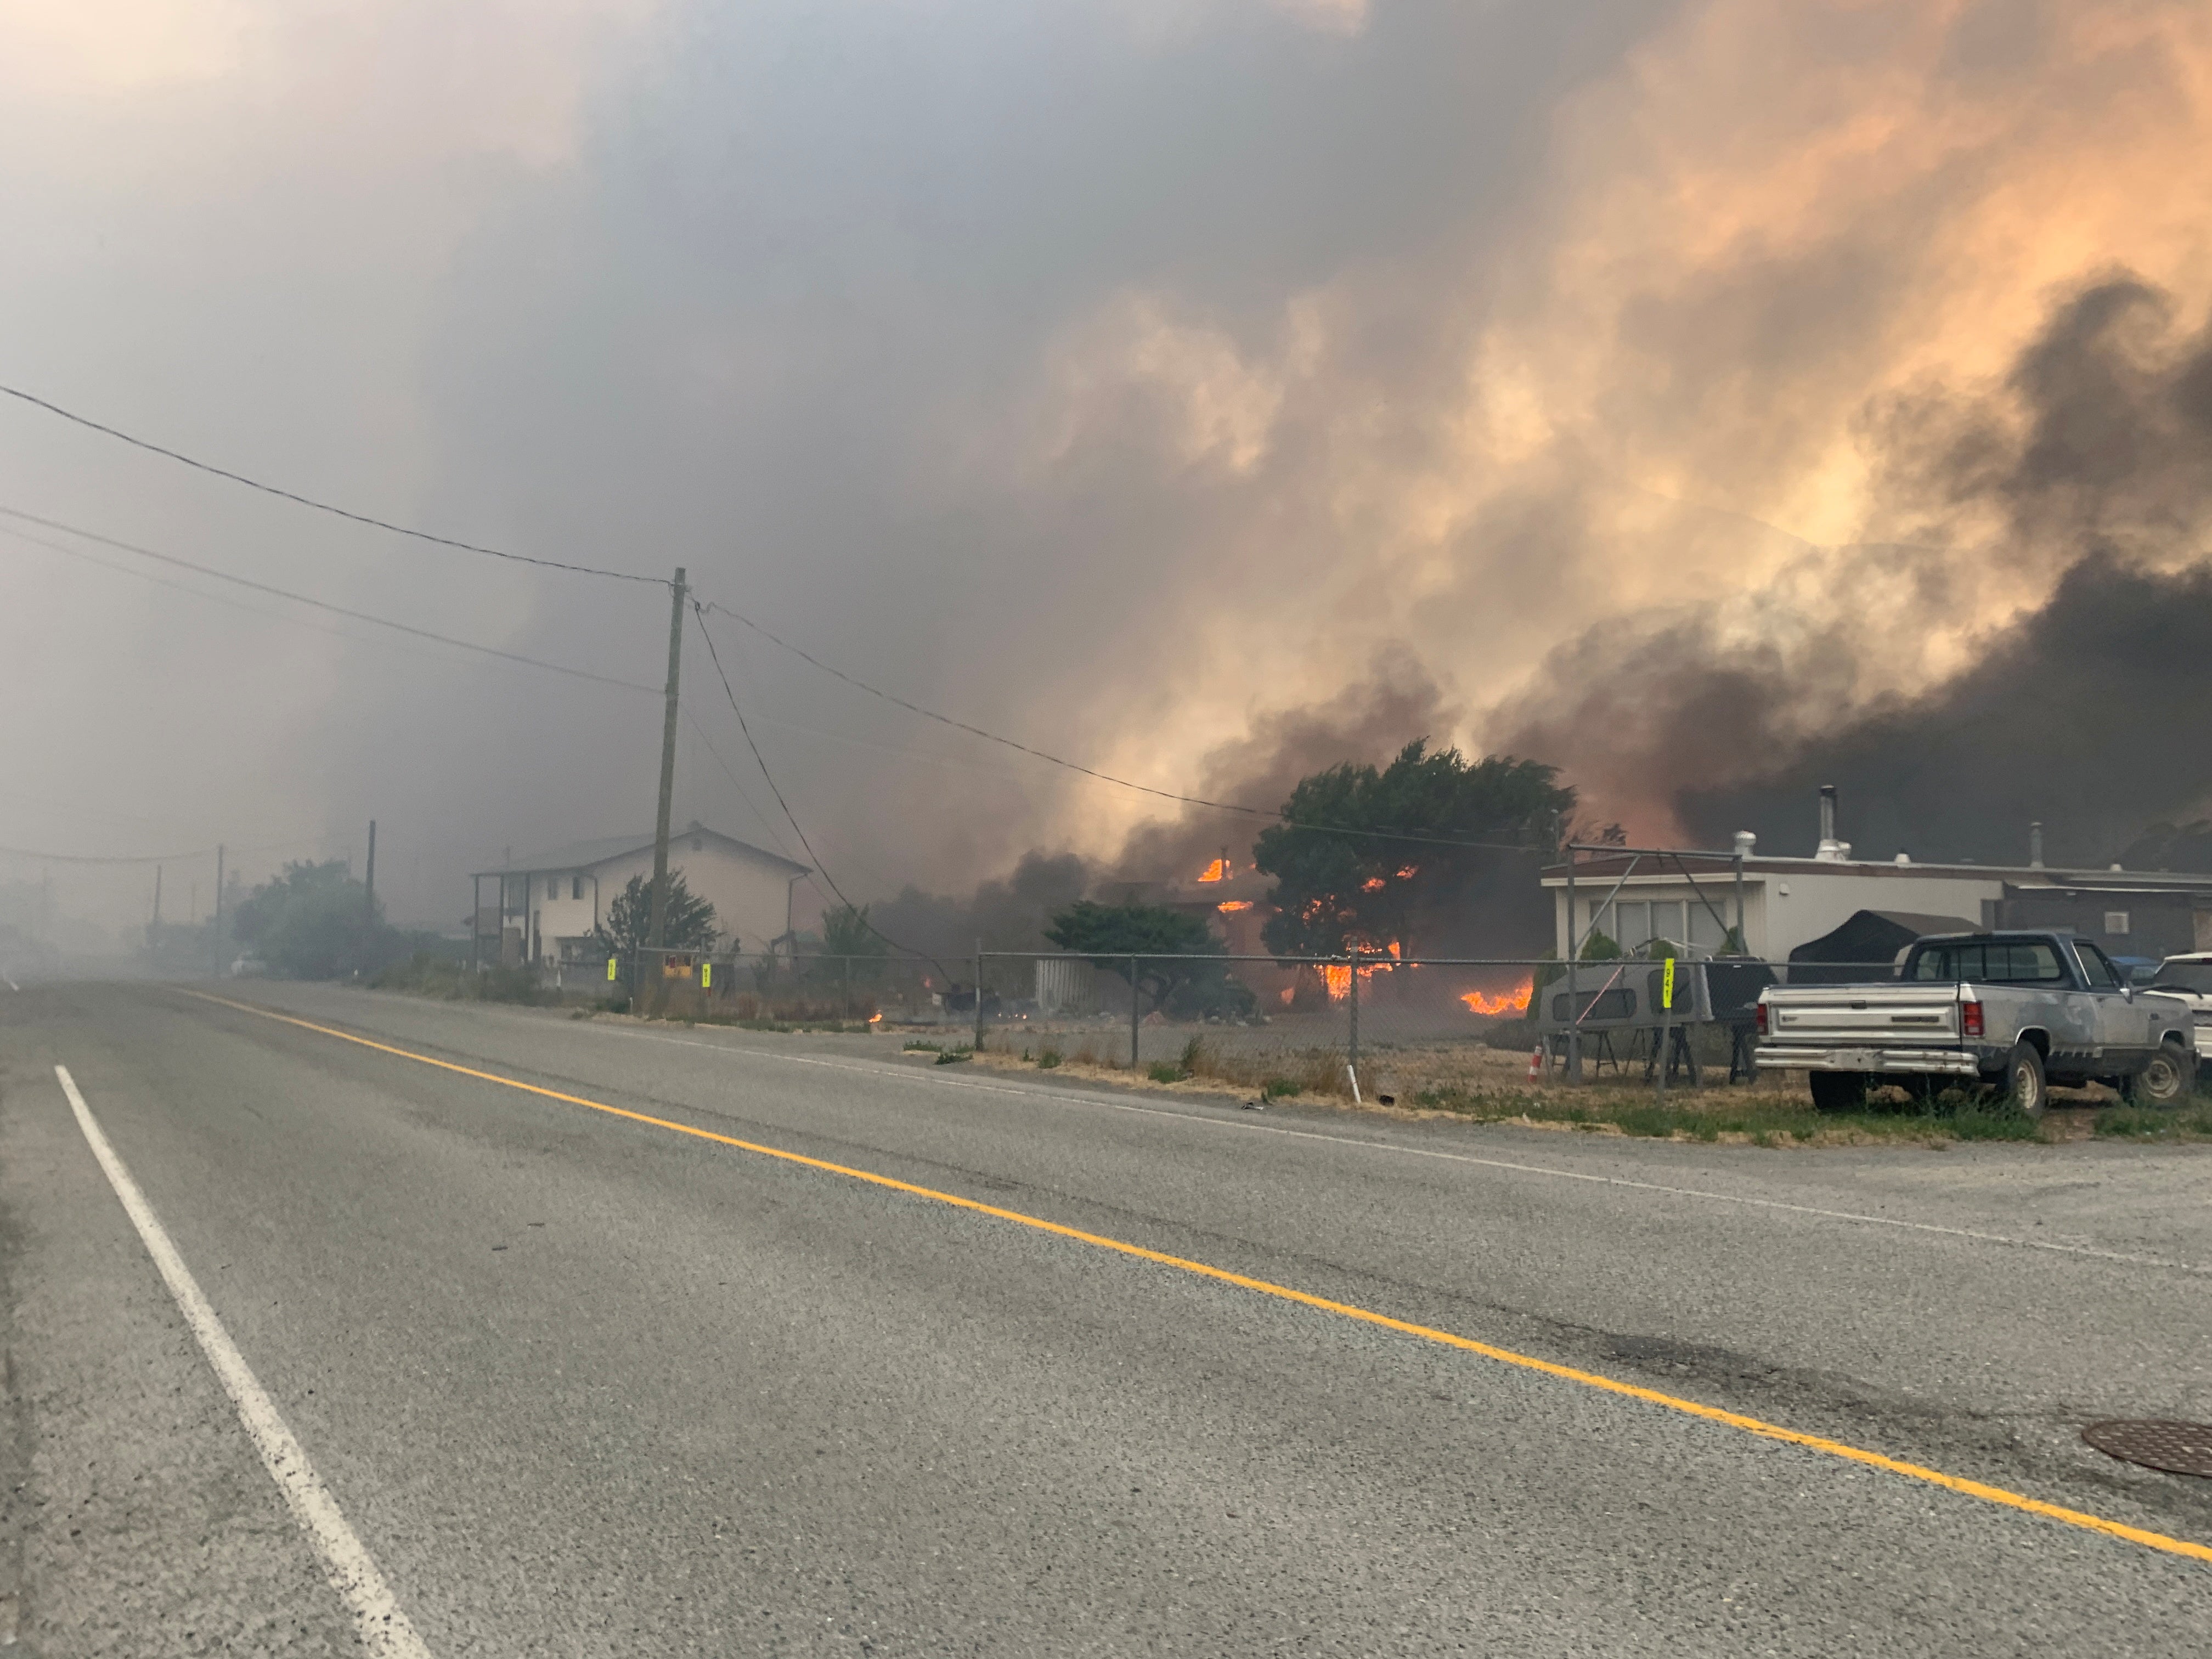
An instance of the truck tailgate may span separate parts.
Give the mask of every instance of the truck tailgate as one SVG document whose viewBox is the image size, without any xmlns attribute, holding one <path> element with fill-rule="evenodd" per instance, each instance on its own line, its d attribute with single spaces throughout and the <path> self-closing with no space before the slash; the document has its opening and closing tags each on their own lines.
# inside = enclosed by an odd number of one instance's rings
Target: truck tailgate
<svg viewBox="0 0 2212 1659">
<path fill-rule="evenodd" d="M 1886 985 L 1779 988 L 1766 992 L 1771 1042 L 1790 1046 L 1822 1043 L 1899 1046 L 1955 1043 L 1960 1036 L 1959 995 L 1954 983 L 1936 985 Z"/>
</svg>

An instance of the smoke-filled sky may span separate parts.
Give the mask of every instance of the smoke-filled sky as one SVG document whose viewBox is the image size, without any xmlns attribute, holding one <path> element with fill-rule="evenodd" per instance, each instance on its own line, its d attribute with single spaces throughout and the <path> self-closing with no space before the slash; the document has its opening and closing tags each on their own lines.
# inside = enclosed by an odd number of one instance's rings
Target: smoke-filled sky
<svg viewBox="0 0 2212 1659">
<path fill-rule="evenodd" d="M 1413 735 L 1535 754 L 1640 836 L 1709 837 L 1741 821 L 1787 843 L 1803 791 L 1834 764 L 1864 852 L 1977 853 L 2040 815 L 2089 859 L 2147 818 L 2202 808 L 2207 703 L 2185 628 L 2132 647 L 2134 623 L 2204 606 L 2212 235 L 2212 10 L 2197 0 L 1206 0 L 331 3 L 7 0 L 0 8 L 0 380 L 226 467 L 450 537 L 658 575 L 685 564 L 700 592 L 897 694 L 1123 777 L 1270 805 L 1285 745 L 1326 733 L 1377 760 Z M 465 912 L 465 871 L 532 848 L 650 824 L 660 714 L 652 697 L 479 659 L 243 592 L 4 519 L 71 555 L 0 534 L 0 658 L 13 716 L 0 730 L 0 845 L 113 855 L 231 846 L 250 877 L 289 857 L 354 854 L 380 820 L 380 882 L 399 920 L 449 924 Z M 645 684 L 660 677 L 667 613 L 657 589 L 531 569 L 406 541 L 258 495 L 0 399 L 0 503 L 444 633 Z M 1036 849 L 1111 859 L 1160 804 L 935 727 L 832 680 L 722 619 L 719 642 L 771 769 L 824 865 L 855 898 L 973 885 Z M 798 853 L 692 634 L 677 812 Z M 2036 696 L 2118 790 L 2090 815 L 2033 786 Z M 77 866 L 71 900 L 116 923 L 143 918 L 149 872 Z M 1978 717 L 2016 752 L 1967 776 L 1924 760 Z M 2113 732 L 2147 705 L 2174 723 L 2176 762 Z M 168 869 L 167 914 L 213 878 L 204 860 Z M 2075 613 L 2105 630 L 2076 656 Z"/>
</svg>

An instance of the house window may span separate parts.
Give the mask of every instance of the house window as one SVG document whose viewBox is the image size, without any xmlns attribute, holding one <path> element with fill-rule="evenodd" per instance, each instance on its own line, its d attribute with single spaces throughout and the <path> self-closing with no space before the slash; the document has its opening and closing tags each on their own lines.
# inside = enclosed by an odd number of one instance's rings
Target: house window
<svg viewBox="0 0 2212 1659">
<path fill-rule="evenodd" d="M 557 899 L 559 896 L 559 878 L 556 876 L 549 876 L 546 880 L 546 896 L 549 901 Z"/>
<path fill-rule="evenodd" d="M 2109 935 L 2128 935 L 2130 931 L 2130 913 L 2124 911 L 2108 911 L 2104 914 L 2104 933 Z"/>
<path fill-rule="evenodd" d="M 584 878 L 579 874 L 572 878 L 572 899 L 580 900 L 584 897 Z"/>
</svg>

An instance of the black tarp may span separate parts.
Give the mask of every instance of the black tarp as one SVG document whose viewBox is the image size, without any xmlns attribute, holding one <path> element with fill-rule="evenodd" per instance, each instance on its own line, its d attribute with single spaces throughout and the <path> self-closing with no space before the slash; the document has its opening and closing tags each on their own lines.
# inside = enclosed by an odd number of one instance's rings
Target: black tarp
<svg viewBox="0 0 2212 1659">
<path fill-rule="evenodd" d="M 1979 931 L 1977 923 L 1956 916 L 1861 909 L 1826 935 L 1799 945 L 1789 953 L 1790 984 L 1840 984 L 1885 976 L 1897 954 L 1918 939 L 1939 934 L 1967 933 Z M 1820 966 L 1827 963 L 1858 965 Z"/>
</svg>

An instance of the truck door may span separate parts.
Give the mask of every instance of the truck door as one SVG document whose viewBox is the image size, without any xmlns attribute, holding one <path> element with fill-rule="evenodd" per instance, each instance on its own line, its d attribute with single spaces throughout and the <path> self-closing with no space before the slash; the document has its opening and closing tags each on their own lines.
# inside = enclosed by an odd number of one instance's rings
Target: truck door
<svg viewBox="0 0 2212 1659">
<path fill-rule="evenodd" d="M 2074 945 L 2093 1007 L 2096 1043 L 2100 1059 L 2124 1068 L 2140 1063 L 2152 1046 L 2148 1040 L 2149 1015 L 2123 992 L 2121 977 L 2099 947 L 2087 941 L 2076 940 Z"/>
<path fill-rule="evenodd" d="M 2036 939 L 1989 939 L 1984 946 L 1987 981 L 2011 988 L 2021 1028 L 2040 1024 L 2050 1035 L 2051 1071 L 2063 1074 L 2078 1073 L 2092 1065 L 2100 1044 L 2097 999 L 2077 989 L 2073 970 L 2051 941 Z"/>
</svg>

